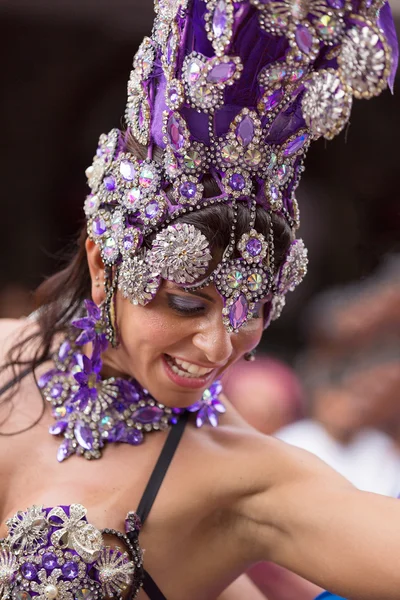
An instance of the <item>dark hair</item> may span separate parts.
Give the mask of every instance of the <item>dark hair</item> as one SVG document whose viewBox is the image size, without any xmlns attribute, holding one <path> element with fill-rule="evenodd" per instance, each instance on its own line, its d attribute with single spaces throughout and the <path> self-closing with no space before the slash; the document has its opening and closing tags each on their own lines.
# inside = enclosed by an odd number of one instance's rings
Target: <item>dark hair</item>
<svg viewBox="0 0 400 600">
<path fill-rule="evenodd" d="M 49 357 L 54 338 L 59 333 L 65 331 L 70 321 L 80 308 L 84 299 L 90 297 L 91 283 L 85 248 L 87 234 L 84 226 L 65 267 L 42 283 L 35 294 L 36 305 L 38 309 L 37 318 L 38 330 L 26 336 L 12 347 L 6 358 L 6 363 L 0 369 L 0 373 L 11 366 L 16 374 L 16 367 L 29 367 L 34 368 Z M 193 224 L 205 235 L 214 251 L 223 250 L 228 244 L 230 239 L 232 216 L 232 208 L 222 204 L 215 204 L 196 212 L 192 212 L 180 217 L 178 221 Z M 275 244 L 275 268 L 279 268 L 286 254 L 292 239 L 291 230 L 283 218 L 275 214 L 269 214 L 259 206 L 257 213 L 255 227 L 258 231 L 265 234 L 270 231 L 271 219 L 273 227 Z M 249 229 L 250 211 L 246 205 L 240 203 L 237 218 L 237 239 Z M 138 144 L 127 132 L 125 139 L 126 150 L 141 159 L 145 158 L 148 149 Z M 211 197 L 219 194 L 219 186 L 210 174 L 202 178 L 205 190 L 204 197 Z M 31 343 L 36 348 L 33 357 L 24 357 L 24 351 Z M 155 148 L 154 159 L 161 162 L 162 158 L 162 149 Z"/>
</svg>

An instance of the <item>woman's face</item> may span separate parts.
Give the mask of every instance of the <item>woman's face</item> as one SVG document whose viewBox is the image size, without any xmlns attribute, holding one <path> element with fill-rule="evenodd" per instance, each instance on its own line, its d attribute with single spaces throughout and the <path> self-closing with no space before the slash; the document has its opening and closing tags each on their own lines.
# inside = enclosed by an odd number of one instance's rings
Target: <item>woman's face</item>
<svg viewBox="0 0 400 600">
<path fill-rule="evenodd" d="M 164 281 L 154 299 L 145 307 L 133 305 L 118 292 L 116 300 L 116 318 L 120 336 L 120 346 L 115 349 L 109 348 L 104 355 L 104 363 L 112 370 L 132 376 L 160 402 L 171 407 L 186 407 L 197 401 L 214 380 L 220 378 L 227 368 L 248 352 L 258 345 L 263 331 L 263 306 L 260 305 L 257 317 L 248 322 L 237 334 L 227 332 L 222 321 L 222 301 L 213 284 L 194 293 L 186 292 L 171 282 Z"/>
</svg>

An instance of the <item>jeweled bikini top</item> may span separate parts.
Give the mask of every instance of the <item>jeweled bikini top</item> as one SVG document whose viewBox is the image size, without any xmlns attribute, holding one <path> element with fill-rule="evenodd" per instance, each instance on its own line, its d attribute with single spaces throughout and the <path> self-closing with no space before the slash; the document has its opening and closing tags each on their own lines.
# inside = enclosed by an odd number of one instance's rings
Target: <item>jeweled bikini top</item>
<svg viewBox="0 0 400 600">
<path fill-rule="evenodd" d="M 8 529 L 8 536 L 0 542 L 0 600 L 30 600 L 34 598 L 38 600 L 98 600 L 102 598 L 135 598 L 141 588 L 143 576 L 142 553 L 138 541 L 140 521 L 135 513 L 128 513 L 125 523 L 126 533 L 108 529 L 99 530 L 87 521 L 85 508 L 79 504 L 49 508 L 34 505 L 25 511 L 18 512 L 6 522 Z M 112 548 L 105 543 L 104 534 L 115 535 L 121 544 Z"/>
</svg>

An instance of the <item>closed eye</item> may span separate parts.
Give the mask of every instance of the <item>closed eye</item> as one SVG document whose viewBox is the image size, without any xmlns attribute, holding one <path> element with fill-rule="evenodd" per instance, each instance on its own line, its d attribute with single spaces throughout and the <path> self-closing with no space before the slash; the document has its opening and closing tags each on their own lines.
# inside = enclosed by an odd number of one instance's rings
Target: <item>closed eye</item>
<svg viewBox="0 0 400 600">
<path fill-rule="evenodd" d="M 204 304 L 194 299 L 188 297 L 188 298 L 171 294 L 167 294 L 167 300 L 169 308 L 181 314 L 190 315 L 192 316 L 200 314 L 204 312 L 206 308 Z"/>
</svg>

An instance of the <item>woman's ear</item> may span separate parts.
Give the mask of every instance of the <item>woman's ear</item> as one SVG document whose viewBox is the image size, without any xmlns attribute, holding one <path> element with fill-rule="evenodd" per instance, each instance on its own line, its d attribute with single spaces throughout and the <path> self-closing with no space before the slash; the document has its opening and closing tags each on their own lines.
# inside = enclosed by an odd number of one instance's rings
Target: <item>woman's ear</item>
<svg viewBox="0 0 400 600">
<path fill-rule="evenodd" d="M 89 238 L 85 241 L 85 246 L 87 255 L 88 265 L 92 282 L 92 298 L 96 305 L 100 305 L 105 299 L 105 292 L 104 279 L 105 275 L 104 268 L 104 264 L 101 257 L 99 246 Z"/>
</svg>

